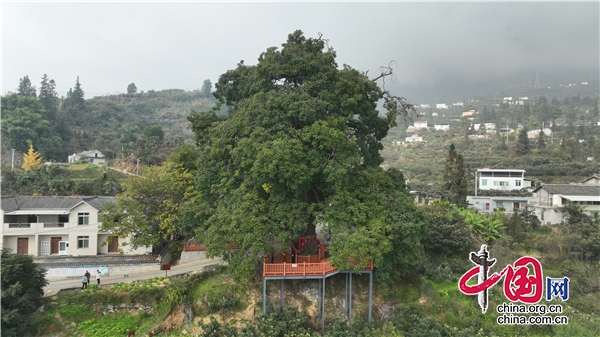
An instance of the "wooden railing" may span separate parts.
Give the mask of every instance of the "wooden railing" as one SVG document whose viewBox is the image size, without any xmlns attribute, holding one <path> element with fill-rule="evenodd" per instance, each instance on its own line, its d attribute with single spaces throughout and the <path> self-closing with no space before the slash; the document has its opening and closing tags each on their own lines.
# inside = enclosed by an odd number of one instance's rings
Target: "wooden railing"
<svg viewBox="0 0 600 337">
<path fill-rule="evenodd" d="M 337 270 L 338 269 L 332 266 L 329 260 L 324 260 L 323 262 L 317 263 L 309 263 L 305 262 L 299 263 L 270 263 L 264 262 L 263 271 L 263 276 L 320 276 L 328 274 Z M 364 269 L 373 270 L 373 264 L 370 260 Z"/>
</svg>

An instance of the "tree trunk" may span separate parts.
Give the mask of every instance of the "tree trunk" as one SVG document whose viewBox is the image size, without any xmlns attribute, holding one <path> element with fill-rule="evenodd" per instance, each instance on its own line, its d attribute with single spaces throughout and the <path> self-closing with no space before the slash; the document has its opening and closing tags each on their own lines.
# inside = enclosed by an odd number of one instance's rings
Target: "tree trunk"
<svg viewBox="0 0 600 337">
<path fill-rule="evenodd" d="M 316 228 L 315 219 L 314 215 L 310 215 L 308 221 L 304 234 L 304 236 L 309 236 L 316 235 Z"/>
</svg>

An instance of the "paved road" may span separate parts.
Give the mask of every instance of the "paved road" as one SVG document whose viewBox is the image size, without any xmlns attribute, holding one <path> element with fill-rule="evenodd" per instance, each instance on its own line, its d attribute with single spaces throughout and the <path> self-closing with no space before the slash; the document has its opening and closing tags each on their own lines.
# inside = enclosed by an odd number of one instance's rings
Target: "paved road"
<svg viewBox="0 0 600 337">
<path fill-rule="evenodd" d="M 220 259 L 205 259 L 171 266 L 171 270 L 167 272 L 167 275 L 174 275 L 183 273 L 200 271 L 205 267 L 215 265 L 226 264 Z M 108 276 L 102 276 L 101 281 L 102 284 L 117 283 L 122 282 L 129 283 L 134 281 L 151 279 L 157 276 L 165 276 L 165 271 L 158 270 L 134 274 L 130 274 L 128 278 L 122 275 Z M 74 287 L 81 287 L 82 283 L 80 278 L 75 278 L 73 279 L 49 280 L 49 283 L 44 289 L 45 296 L 51 296 L 57 293 L 57 290 Z M 95 283 L 94 275 L 91 276 L 93 284 Z M 157 270 L 159 267 L 157 264 Z"/>
</svg>

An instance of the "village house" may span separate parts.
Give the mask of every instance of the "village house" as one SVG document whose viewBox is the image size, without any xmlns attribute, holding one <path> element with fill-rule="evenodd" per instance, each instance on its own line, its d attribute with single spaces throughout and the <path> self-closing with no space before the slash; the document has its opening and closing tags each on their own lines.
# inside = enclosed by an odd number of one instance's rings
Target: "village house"
<svg viewBox="0 0 600 337">
<path fill-rule="evenodd" d="M 436 104 L 436 109 L 448 109 L 448 106 L 447 105 L 443 103 L 438 103 L 440 104 Z"/>
<path fill-rule="evenodd" d="M 469 204 L 469 208 L 479 211 L 481 213 L 493 213 L 497 208 L 501 208 L 508 214 L 516 212 L 527 207 L 528 203 L 532 201 L 533 197 L 496 196 L 467 196 L 467 203 Z"/>
<path fill-rule="evenodd" d="M 434 126 L 435 130 L 440 131 L 448 131 L 450 127 L 449 124 L 435 124 Z"/>
<path fill-rule="evenodd" d="M 530 186 L 525 186 L 525 180 L 524 176 L 525 170 L 519 169 L 493 169 L 486 168 L 482 169 L 478 169 L 476 172 L 478 179 L 479 190 L 502 190 L 506 191 L 523 189 Z"/>
<path fill-rule="evenodd" d="M 595 219 L 598 219 L 600 214 L 600 185 L 588 184 L 543 184 L 534 190 L 533 199 L 530 203 L 529 207 L 533 209 L 535 213 L 541 222 L 555 224 L 562 222 L 565 218 L 558 208 L 568 205 L 576 205 L 581 206 L 583 212 Z"/>
<path fill-rule="evenodd" d="M 91 150 L 89 151 L 85 151 L 71 155 L 68 156 L 68 163 L 72 164 L 77 162 L 81 160 L 86 160 L 90 163 L 99 165 L 104 163 L 105 162 L 105 158 L 103 154 L 98 150 Z"/>
<path fill-rule="evenodd" d="M 462 116 L 464 117 L 465 116 L 471 116 L 477 113 L 476 112 L 475 110 L 469 110 L 467 111 L 462 112 Z"/>
<path fill-rule="evenodd" d="M 418 136 L 418 134 L 414 134 L 409 137 L 406 137 L 405 140 L 406 143 L 421 142 L 423 141 L 422 137 Z"/>
<path fill-rule="evenodd" d="M 426 121 L 415 121 L 413 126 L 414 126 L 415 129 L 428 129 L 428 122 Z"/>
<path fill-rule="evenodd" d="M 2 196 L 1 208 L 2 218 L 1 244 L 3 248 L 10 248 L 13 253 L 37 256 L 48 255 L 63 255 L 80 256 L 106 254 L 123 252 L 124 254 L 139 255 L 151 252 L 151 248 L 142 247 L 134 249 L 127 245 L 129 238 L 98 232 L 101 225 L 101 212 L 108 203 L 116 202 L 116 197 L 100 196 L 85 197 L 81 196 Z M 109 244 L 102 245 L 103 241 Z"/>
</svg>

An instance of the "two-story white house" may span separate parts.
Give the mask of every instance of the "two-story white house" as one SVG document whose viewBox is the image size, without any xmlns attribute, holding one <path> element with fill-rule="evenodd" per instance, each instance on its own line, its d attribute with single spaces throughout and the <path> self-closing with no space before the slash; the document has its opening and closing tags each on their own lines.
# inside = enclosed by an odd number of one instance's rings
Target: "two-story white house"
<svg viewBox="0 0 600 337">
<path fill-rule="evenodd" d="M 504 209 L 505 213 L 510 214 L 526 208 L 533 199 L 532 197 L 503 196 L 473 196 L 469 195 L 467 198 L 467 203 L 469 204 L 469 208 L 477 210 L 481 213 L 493 213 L 498 208 Z"/>
<path fill-rule="evenodd" d="M 434 126 L 435 130 L 440 131 L 449 131 L 450 125 L 448 124 L 435 124 Z"/>
<path fill-rule="evenodd" d="M 1 242 L 3 248 L 10 248 L 13 253 L 37 256 L 44 255 L 66 255 L 79 256 L 118 253 L 120 249 L 126 254 L 139 255 L 151 252 L 151 247 L 141 247 L 134 250 L 127 244 L 130 238 L 98 233 L 101 224 L 100 213 L 108 203 L 116 202 L 116 197 L 96 196 L 89 197 L 73 196 L 3 196 L 1 203 L 2 223 Z M 106 246 L 101 244 L 107 242 Z"/>
<path fill-rule="evenodd" d="M 478 169 L 477 172 L 479 188 L 481 190 L 505 190 L 503 191 L 518 190 L 527 187 L 525 183 L 526 183 L 524 176 L 525 170 L 519 169 L 493 169 L 485 168 L 483 169 Z"/>
<path fill-rule="evenodd" d="M 533 192 L 534 197 L 529 206 L 533 208 L 536 214 L 542 223 L 548 223 L 555 224 L 563 221 L 563 214 L 557 209 L 569 204 L 581 206 L 584 213 L 596 219 L 600 218 L 600 185 L 586 184 L 545 184 L 536 188 Z"/>
</svg>

